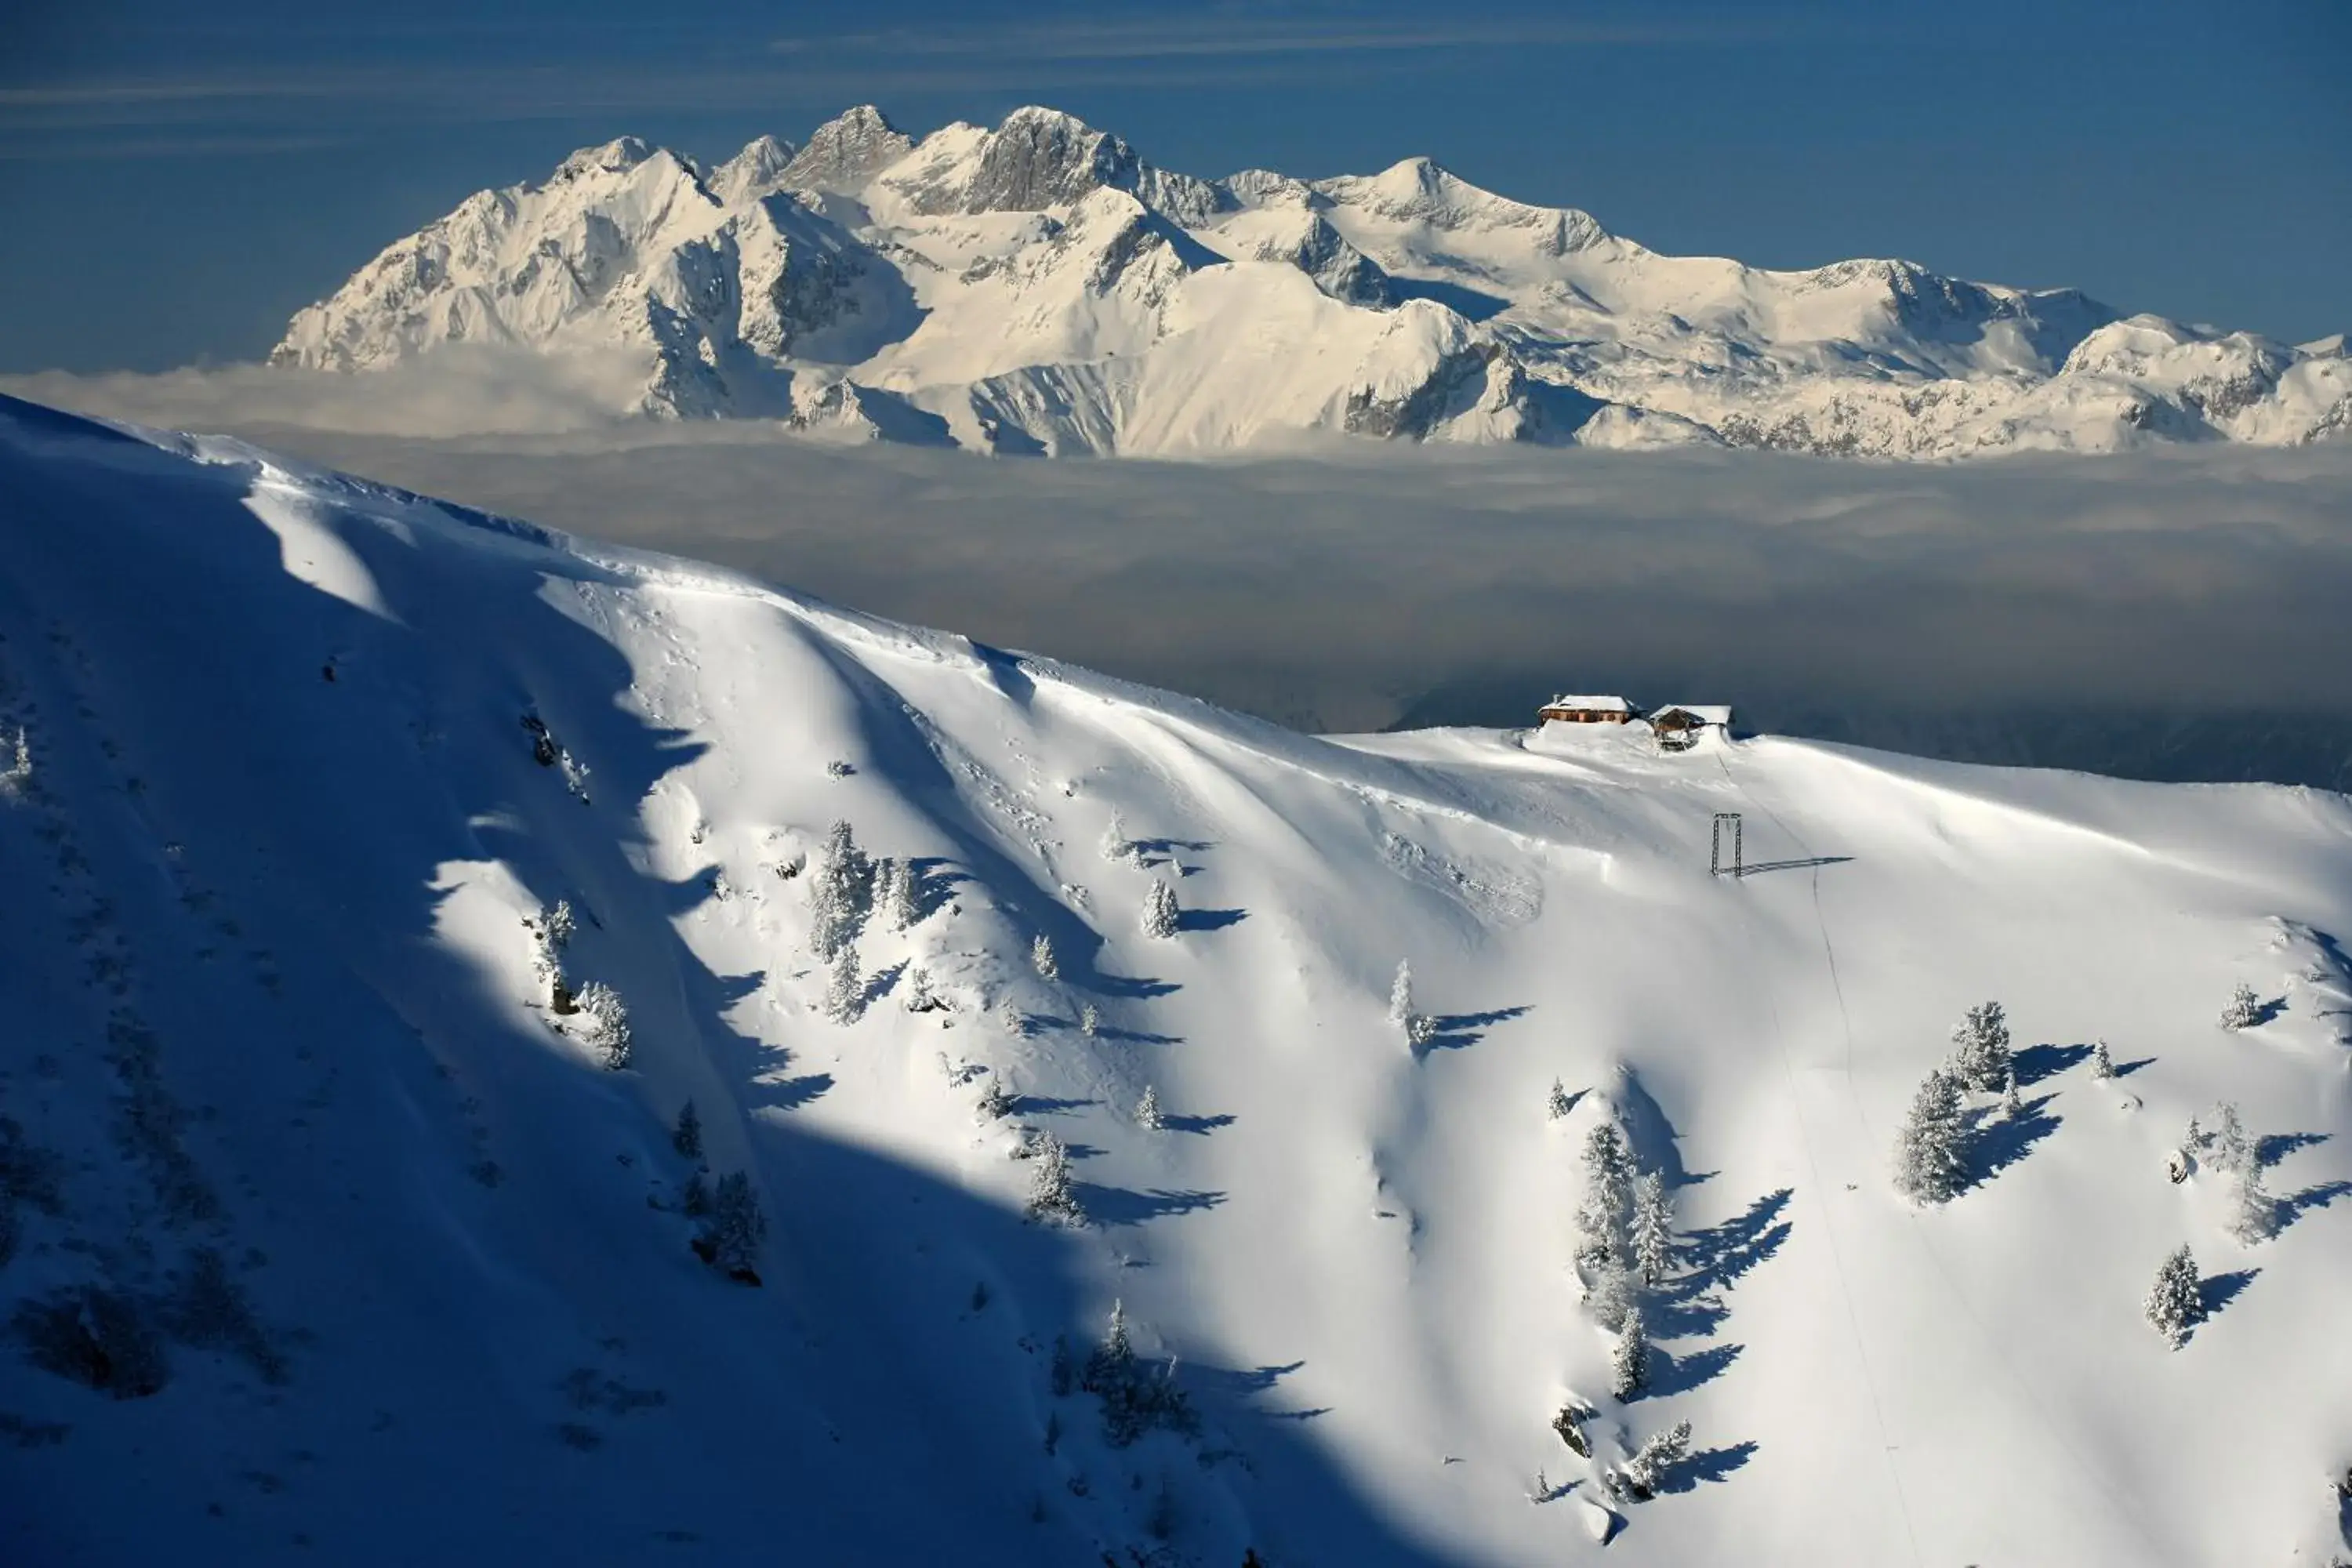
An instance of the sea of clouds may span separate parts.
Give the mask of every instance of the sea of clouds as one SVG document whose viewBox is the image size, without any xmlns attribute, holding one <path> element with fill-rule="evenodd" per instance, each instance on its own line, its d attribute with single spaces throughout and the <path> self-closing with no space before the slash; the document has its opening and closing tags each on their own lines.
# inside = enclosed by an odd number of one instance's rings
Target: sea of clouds
<svg viewBox="0 0 2352 1568">
<path fill-rule="evenodd" d="M 1520 723 L 1554 689 L 1621 690 L 1637 700 L 1734 702 L 1743 723 L 1934 753 L 2141 774 L 2352 785 L 2352 443 L 2287 452 L 2214 446 L 2094 458 L 2029 457 L 1929 467 L 1733 453 L 1630 454 L 1337 444 L 1211 461 L 994 459 L 934 449 L 819 444 L 767 424 L 653 424 L 609 415 L 631 367 L 579 361 L 558 374 L 486 353 L 429 370 L 337 377 L 240 367 L 148 376 L 0 378 L 0 392 L 140 423 L 236 433 L 292 454 L 405 487 L 612 541 L 714 561 L 856 606 L 1181 689 L 1308 729 L 1348 731 L 1423 723 Z"/>
</svg>

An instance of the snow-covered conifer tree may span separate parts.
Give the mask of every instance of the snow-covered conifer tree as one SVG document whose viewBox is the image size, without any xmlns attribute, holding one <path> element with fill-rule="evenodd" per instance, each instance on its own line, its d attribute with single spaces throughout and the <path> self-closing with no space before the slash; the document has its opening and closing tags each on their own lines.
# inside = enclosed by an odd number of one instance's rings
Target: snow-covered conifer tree
<svg viewBox="0 0 2352 1568">
<path fill-rule="evenodd" d="M 2242 1245 L 2252 1247 L 2275 1235 L 2278 1227 L 2277 1204 L 2265 1188 L 2260 1163 L 2250 1156 L 2237 1171 L 2236 1185 L 2228 1228 L 2232 1237 Z"/>
<path fill-rule="evenodd" d="M 701 1217 L 709 1214 L 711 1205 L 710 1193 L 701 1170 L 698 1168 L 688 1177 L 681 1195 L 681 1210 L 690 1217 Z"/>
<path fill-rule="evenodd" d="M 1179 905 L 1172 884 L 1162 879 L 1155 878 L 1151 881 L 1141 920 L 1142 933 L 1153 939 L 1167 939 L 1176 936 L 1179 924 Z"/>
<path fill-rule="evenodd" d="M 2236 984 L 2231 1002 L 2221 1016 L 2221 1026 L 2226 1030 L 2235 1031 L 2255 1026 L 2263 1022 L 2263 1010 L 2257 994 L 2252 986 L 2242 981 Z"/>
<path fill-rule="evenodd" d="M 1028 1032 L 1028 1018 L 1012 997 L 1008 996 L 1002 1001 L 998 1012 L 999 1025 L 1007 1035 L 1014 1038 L 1025 1038 Z"/>
<path fill-rule="evenodd" d="M 1410 1019 L 1414 1016 L 1414 1008 L 1412 976 L 1408 961 L 1401 960 L 1394 973 L 1388 1005 L 1388 1017 L 1391 1026 L 1402 1029 L 1406 1027 Z"/>
<path fill-rule="evenodd" d="M 2198 1270 L 2189 1248 L 2184 1245 L 2164 1261 L 2143 1306 L 2147 1321 L 2177 1349 L 2185 1342 L 2192 1327 L 2202 1321 L 2205 1315 Z"/>
<path fill-rule="evenodd" d="M 590 983 L 580 991 L 574 1002 L 581 1021 L 577 1026 L 581 1041 L 599 1053 L 606 1068 L 618 1071 L 629 1066 L 633 1054 L 632 1029 L 627 1009 L 617 993 L 610 986 L 600 981 Z"/>
<path fill-rule="evenodd" d="M 1633 1184 L 1636 1173 L 1633 1156 L 1615 1121 L 1604 1117 L 1589 1131 L 1582 1155 L 1586 1176 L 1585 1190 L 1575 1218 L 1580 1239 L 1577 1251 L 1578 1261 L 1591 1265 L 1605 1259 L 1627 1267 L 1632 1259 L 1627 1228 L 1632 1215 Z"/>
<path fill-rule="evenodd" d="M 551 1006 L 566 1011 L 570 1005 L 562 954 L 577 930 L 575 917 L 568 900 L 559 900 L 553 906 L 543 910 L 536 920 L 526 918 L 524 922 L 533 940 L 533 973 L 548 988 Z"/>
<path fill-rule="evenodd" d="M 2207 1141 L 2211 1151 L 2210 1163 L 2221 1171 L 2241 1174 L 2254 1168 L 2256 1163 L 2252 1142 L 2244 1129 L 2237 1106 L 2233 1102 L 2221 1105 L 2219 1125 Z"/>
<path fill-rule="evenodd" d="M 846 1025 L 856 1020 L 862 1013 L 865 1002 L 865 986 L 855 945 L 843 945 L 836 950 L 830 970 L 824 1004 L 824 1016 L 835 1025 Z"/>
<path fill-rule="evenodd" d="M 1567 1117 L 1573 1110 L 1573 1101 L 1559 1078 L 1554 1079 L 1547 1101 L 1548 1118 L 1556 1121 Z"/>
<path fill-rule="evenodd" d="M 1100 854 L 1105 860 L 1118 863 L 1129 860 L 1133 853 L 1133 847 L 1129 837 L 1121 815 L 1114 810 L 1099 844 Z"/>
<path fill-rule="evenodd" d="M 1666 1431 L 1653 1436 L 1628 1459 L 1620 1474 L 1626 1495 L 1637 1500 L 1653 1498 L 1675 1468 L 1685 1458 L 1693 1428 L 1688 1421 L 1679 1422 Z"/>
<path fill-rule="evenodd" d="M 2016 1075 L 2013 1067 L 2006 1076 L 2002 1092 L 2002 1112 L 2005 1119 L 2014 1121 L 2024 1115 L 2024 1107 L 2021 1101 Z"/>
<path fill-rule="evenodd" d="M 819 958 L 830 961 L 862 931 L 870 908 L 874 877 L 873 865 L 856 843 L 850 824 L 837 820 L 827 833 L 811 884 L 812 911 L 811 944 Z"/>
<path fill-rule="evenodd" d="M 699 1163 L 703 1156 L 701 1123 L 695 1103 L 689 1099 L 679 1112 L 672 1134 L 673 1147 L 681 1157 Z"/>
<path fill-rule="evenodd" d="M 2095 1042 L 2091 1062 L 2091 1072 L 2095 1081 L 2105 1082 L 2115 1079 L 2117 1075 L 2105 1040 L 2102 1037 Z"/>
<path fill-rule="evenodd" d="M 1673 1200 L 1664 1184 L 1662 1173 L 1651 1171 L 1641 1175 L 1633 1184 L 1630 1237 L 1633 1263 L 1643 1286 L 1654 1286 L 1671 1271 L 1673 1249 Z"/>
<path fill-rule="evenodd" d="M 1134 1119 L 1139 1126 L 1148 1131 L 1157 1131 L 1165 1129 L 1166 1123 L 1154 1087 L 1148 1085 L 1134 1110 Z"/>
<path fill-rule="evenodd" d="M 1641 1289 L 1628 1266 L 1614 1257 L 1600 1258 L 1588 1266 L 1591 1279 L 1585 1296 L 1585 1304 L 1596 1324 L 1612 1332 L 1621 1331 L 1629 1316 L 1637 1310 Z"/>
<path fill-rule="evenodd" d="M 1058 963 L 1053 945 L 1048 936 L 1041 932 L 1033 941 L 1031 958 L 1034 969 L 1040 977 L 1049 981 L 1058 980 L 1059 976 Z"/>
<path fill-rule="evenodd" d="M 32 780 L 34 766 L 26 729 L 21 725 L 17 728 L 13 742 L 11 764 L 5 773 L 0 773 L 0 794 L 15 795 L 24 792 Z"/>
<path fill-rule="evenodd" d="M 1006 1088 L 1001 1075 L 992 1075 L 984 1088 L 977 1105 L 978 1113 L 984 1119 L 991 1121 L 1001 1120 L 1012 1113 L 1014 1104 L 1014 1098 Z"/>
<path fill-rule="evenodd" d="M 1645 1324 L 1637 1307 L 1627 1310 L 1612 1357 L 1612 1388 L 1613 1396 L 1622 1401 L 1628 1400 L 1646 1386 L 1648 1351 Z"/>
<path fill-rule="evenodd" d="M 1084 1211 L 1076 1194 L 1066 1145 L 1050 1132 L 1040 1134 L 1034 1145 L 1032 1184 L 1025 1209 L 1030 1216 L 1074 1226 L 1085 1224 Z"/>
<path fill-rule="evenodd" d="M 922 965 L 911 965 L 908 973 L 908 984 L 903 1005 L 908 1012 L 921 1013 L 937 1010 L 941 1005 L 932 990 L 928 971 Z"/>
<path fill-rule="evenodd" d="M 1078 1009 L 1077 1022 L 1081 1034 L 1087 1038 L 1095 1038 L 1099 1035 L 1101 1022 L 1099 1011 L 1093 1002 L 1084 1002 Z"/>
<path fill-rule="evenodd" d="M 1941 1203 L 1956 1195 L 1965 1183 L 1968 1124 L 1958 1079 L 1941 1068 L 1931 1070 L 1918 1091 L 1898 1140 L 1895 1156 L 1895 1182 L 1897 1191 L 1919 1203 Z"/>
<path fill-rule="evenodd" d="M 759 1248 L 767 1230 L 767 1224 L 746 1173 L 730 1172 L 719 1179 L 701 1239 L 707 1248 L 705 1255 L 713 1267 L 730 1275 L 753 1272 Z"/>
<path fill-rule="evenodd" d="M 1955 1048 L 1951 1066 L 1964 1088 L 1984 1092 L 2000 1092 L 2012 1067 L 2010 1033 L 2001 1004 L 1987 1002 L 1969 1008 L 1962 1022 L 1951 1031 Z"/>
</svg>

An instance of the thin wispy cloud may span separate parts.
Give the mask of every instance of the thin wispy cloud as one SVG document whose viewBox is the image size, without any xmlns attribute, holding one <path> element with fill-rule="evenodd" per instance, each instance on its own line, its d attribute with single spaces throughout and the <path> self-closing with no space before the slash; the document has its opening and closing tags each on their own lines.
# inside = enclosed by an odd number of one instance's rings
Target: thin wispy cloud
<svg viewBox="0 0 2352 1568">
<path fill-rule="evenodd" d="M 1130 21 L 1028 23 L 785 36 L 772 42 L 773 51 L 793 55 L 911 54 L 1034 59 L 1137 59 L 1571 46 L 1629 46 L 1736 41 L 1786 29 L 1753 20 L 1674 23 L 1653 20 L 1616 23 L 1537 18 L 1488 19 L 1468 16 L 1436 25 L 1423 21 L 1383 24 L 1355 18 L 1255 20 L 1236 17 L 1157 16 Z"/>
</svg>

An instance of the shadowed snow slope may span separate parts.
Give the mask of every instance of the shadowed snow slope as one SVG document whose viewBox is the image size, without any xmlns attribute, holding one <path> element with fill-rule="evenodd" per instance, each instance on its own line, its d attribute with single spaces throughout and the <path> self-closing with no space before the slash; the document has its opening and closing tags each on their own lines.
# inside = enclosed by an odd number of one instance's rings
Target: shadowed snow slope
<svg viewBox="0 0 2352 1568">
<path fill-rule="evenodd" d="M 2327 1479 L 2352 1461 L 2346 1016 L 2352 810 L 2336 795 L 1980 769 L 1759 737 L 1661 756 L 1639 729 L 1318 740 L 1076 669 L 860 616 L 688 563 L 608 549 L 289 464 L 234 442 L 130 432 L 0 403 L 0 858 L 13 896 L 0 906 L 2 1429 L 14 1440 L 0 1534 L 12 1563 L 803 1562 L 1549 1563 L 1753 1564 L 2324 1561 L 2340 1530 Z M 1572 1259 L 1581 1143 L 1607 1115 L 1677 1200 L 1676 1252 L 1646 1300 L 1649 1391 L 1622 1402 Z M 1997 996 L 2017 1029 L 2019 1109 L 1979 1098 L 1964 1193 L 1921 1211 L 1889 1190 L 1895 1130 L 1963 1008 Z M 848 1023 L 831 1022 L 811 915 L 834 821 L 916 880 L 864 921 Z M 711 1183 L 746 1172 L 771 1223 L 751 1289 L 698 1262 L 671 1123 L 693 1101 Z M 2273 1238 L 2229 1240 L 2230 1178 L 2165 1173 L 2189 1118 L 2236 1102 L 2278 1202 Z M 577 915 L 562 969 L 626 1002 L 635 1050 L 611 1071 L 536 971 L 527 919 L 562 899 Z M 1054 1367 L 1058 1335 L 1080 1363 L 1120 1299 L 1158 1423 L 1132 1442 Z M 2158 1261 L 2189 1243 L 2214 1315 L 2174 1352 L 2139 1317 Z M 1084 1226 L 1024 1223 L 1024 1128 L 1067 1145 Z M 1635 1444 L 1686 1419 L 1692 1449 L 1650 1501 L 1612 1494 L 1606 1477 Z M 1742 812 L 1748 877 L 1708 877 L 1709 820 Z M 1386 1017 L 1400 958 L 1430 1025 L 1418 1049 Z M 1589 1407 L 1590 1461 L 1549 1429 L 1568 1400 Z M 1152 882 L 1177 889 L 1174 935 L 1142 932 Z M 2267 1020 L 2231 1033 L 2215 1021 L 2242 980 Z M 2093 1079 L 2096 1036 L 2125 1074 Z M 1130 1114 L 1150 1085 L 1166 1125 Z"/>
</svg>

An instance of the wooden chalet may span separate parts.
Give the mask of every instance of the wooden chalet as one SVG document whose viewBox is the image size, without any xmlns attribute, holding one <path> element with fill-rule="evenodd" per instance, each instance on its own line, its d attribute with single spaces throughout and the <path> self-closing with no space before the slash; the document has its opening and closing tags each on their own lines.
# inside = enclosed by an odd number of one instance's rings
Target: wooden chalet
<svg viewBox="0 0 2352 1568">
<path fill-rule="evenodd" d="M 1538 710 L 1539 722 L 1624 724 L 1638 716 L 1630 702 L 1622 697 L 1605 695 L 1564 695 L 1556 697 Z"/>
</svg>

